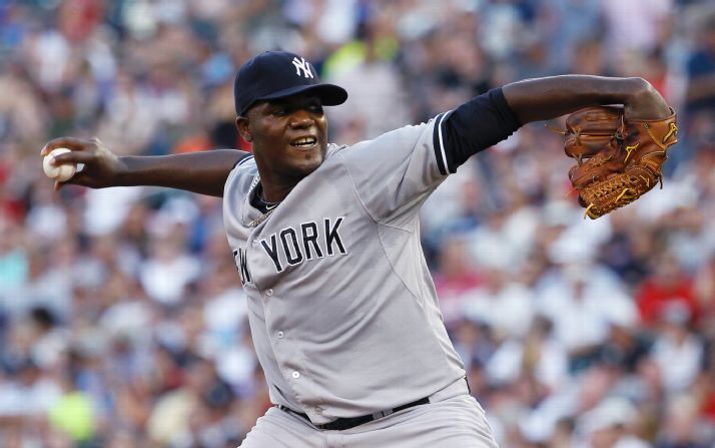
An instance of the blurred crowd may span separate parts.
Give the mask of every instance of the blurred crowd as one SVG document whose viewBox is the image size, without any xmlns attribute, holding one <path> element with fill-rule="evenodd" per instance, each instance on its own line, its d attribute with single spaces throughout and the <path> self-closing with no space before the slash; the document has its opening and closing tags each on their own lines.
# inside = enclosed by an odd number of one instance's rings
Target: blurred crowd
<svg viewBox="0 0 715 448">
<path fill-rule="evenodd" d="M 679 112 L 680 143 L 671 149 L 663 188 L 597 221 L 585 220 L 569 185 L 561 137 L 539 123 L 526 126 L 507 140 L 473 158 L 435 192 L 422 212 L 423 246 L 436 283 L 447 327 L 468 369 L 471 391 L 484 406 L 501 446 L 520 448 L 703 448 L 715 446 L 715 227 L 707 224 L 715 215 L 715 4 L 705 0 L 0 0 L 0 447 L 123 447 L 234 448 L 270 403 L 247 329 L 245 297 L 223 232 L 220 199 L 149 187 L 91 190 L 70 186 L 55 192 L 40 168 L 39 150 L 48 139 L 64 135 L 101 138 L 116 154 L 158 155 L 225 148 L 249 148 L 234 130 L 232 83 L 236 68 L 255 52 L 281 47 L 313 60 L 323 79 L 343 85 L 351 95 L 346 104 L 328 110 L 332 142 L 349 144 L 405 124 L 422 122 L 490 88 L 523 78 L 564 73 L 640 76 L 650 81 Z"/>
</svg>

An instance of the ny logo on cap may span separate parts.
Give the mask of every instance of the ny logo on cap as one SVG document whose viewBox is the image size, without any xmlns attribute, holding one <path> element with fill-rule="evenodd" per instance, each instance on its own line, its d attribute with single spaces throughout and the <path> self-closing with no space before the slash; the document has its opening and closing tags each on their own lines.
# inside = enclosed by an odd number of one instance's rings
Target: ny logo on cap
<svg viewBox="0 0 715 448">
<path fill-rule="evenodd" d="M 307 78 L 314 78 L 309 63 L 303 58 L 294 57 L 292 62 L 296 69 L 296 75 L 300 75 L 302 70 L 303 77 Z"/>
</svg>

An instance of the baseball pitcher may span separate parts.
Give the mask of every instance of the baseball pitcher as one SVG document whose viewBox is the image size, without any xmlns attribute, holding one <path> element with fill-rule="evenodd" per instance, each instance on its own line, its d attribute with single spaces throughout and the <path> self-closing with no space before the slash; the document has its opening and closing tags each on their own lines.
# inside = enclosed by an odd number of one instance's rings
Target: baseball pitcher
<svg viewBox="0 0 715 448">
<path fill-rule="evenodd" d="M 241 447 L 431 447 L 493 447 L 497 446 L 481 406 L 469 392 L 463 364 L 450 342 L 441 317 L 438 298 L 421 250 L 418 211 L 431 192 L 472 155 L 506 138 L 525 123 L 557 117 L 590 106 L 621 104 L 621 125 L 675 118 L 664 99 L 643 79 L 568 75 L 527 80 L 498 87 L 420 125 L 406 126 L 348 147 L 327 142 L 328 123 L 322 107 L 341 104 L 348 96 L 340 86 L 321 83 L 313 66 L 299 55 L 276 51 L 259 54 L 240 67 L 235 80 L 236 125 L 242 137 L 253 144 L 253 153 L 225 150 L 157 157 L 118 157 L 99 142 L 64 137 L 48 142 L 41 154 L 63 146 L 73 151 L 56 157 L 56 163 L 85 164 L 68 182 L 97 188 L 120 185 L 159 185 L 223 197 L 224 225 L 241 282 L 247 294 L 250 325 L 256 352 L 267 381 L 273 406 L 258 420 Z M 619 150 L 616 135 L 607 150 Z M 590 208 L 591 214 L 609 207 Z"/>
</svg>

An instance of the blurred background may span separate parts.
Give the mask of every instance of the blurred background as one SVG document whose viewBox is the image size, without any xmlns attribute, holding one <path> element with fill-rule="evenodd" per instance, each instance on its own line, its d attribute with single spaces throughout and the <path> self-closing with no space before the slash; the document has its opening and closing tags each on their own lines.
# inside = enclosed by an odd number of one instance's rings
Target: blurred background
<svg viewBox="0 0 715 448">
<path fill-rule="evenodd" d="M 572 162 L 564 156 L 560 137 L 539 123 L 525 126 L 511 138 L 471 159 L 440 187 L 422 210 L 423 246 L 436 283 L 448 329 L 468 369 L 472 391 L 485 408 L 502 447 L 694 448 L 715 446 L 715 226 L 707 224 L 715 215 L 715 3 L 707 0 L 0 0 L 0 447 L 235 447 L 270 403 L 247 329 L 245 297 L 223 232 L 220 199 L 155 188 L 91 190 L 69 186 L 56 193 L 41 171 L 40 148 L 48 139 L 64 135 L 100 137 L 116 154 L 156 155 L 223 148 L 247 148 L 234 129 L 232 82 L 236 68 L 255 52 L 282 47 L 312 59 L 324 79 L 344 86 L 351 94 L 348 104 L 329 109 L 332 142 L 349 144 L 405 124 L 422 122 L 492 87 L 523 78 L 564 73 L 641 76 L 650 81 L 680 113 L 680 143 L 671 150 L 663 188 L 597 221 L 583 220 L 566 175 Z"/>
</svg>

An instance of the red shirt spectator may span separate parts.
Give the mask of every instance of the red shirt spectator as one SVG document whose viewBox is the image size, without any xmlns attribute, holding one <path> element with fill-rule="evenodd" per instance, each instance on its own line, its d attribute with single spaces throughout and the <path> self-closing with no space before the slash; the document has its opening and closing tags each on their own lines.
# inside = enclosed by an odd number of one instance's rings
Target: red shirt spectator
<svg viewBox="0 0 715 448">
<path fill-rule="evenodd" d="M 644 280 L 636 291 L 636 298 L 642 322 L 648 326 L 658 323 L 668 307 L 676 303 L 684 305 L 691 317 L 691 323 L 696 322 L 699 316 L 699 309 L 695 292 L 693 279 L 684 271 L 674 256 L 666 253 L 659 257 L 655 264 L 653 273 Z"/>
<path fill-rule="evenodd" d="M 433 275 L 436 290 L 440 299 L 440 306 L 446 323 L 450 325 L 460 318 L 462 314 L 463 299 L 484 283 L 482 277 L 472 265 L 466 252 L 464 242 L 459 238 L 453 238 L 446 241 L 440 248 L 437 268 Z"/>
</svg>

